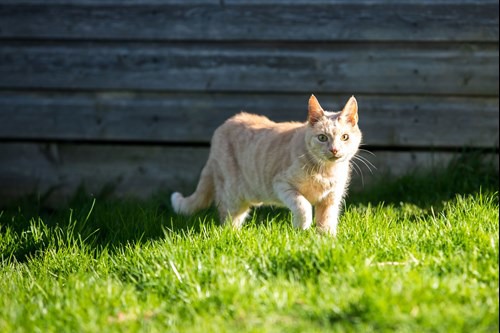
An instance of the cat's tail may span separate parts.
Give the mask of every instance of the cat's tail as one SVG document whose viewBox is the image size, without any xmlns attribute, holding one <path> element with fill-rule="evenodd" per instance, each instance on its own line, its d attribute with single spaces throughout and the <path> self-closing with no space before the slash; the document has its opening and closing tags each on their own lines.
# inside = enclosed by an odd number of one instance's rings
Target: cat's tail
<svg viewBox="0 0 500 333">
<path fill-rule="evenodd" d="M 177 214 L 189 215 L 194 213 L 199 210 L 210 207 L 214 199 L 214 184 L 211 164 L 209 161 L 203 169 L 201 173 L 199 182 L 195 191 L 192 195 L 185 197 L 179 192 L 174 192 L 171 196 L 171 203 L 174 210 Z"/>
</svg>

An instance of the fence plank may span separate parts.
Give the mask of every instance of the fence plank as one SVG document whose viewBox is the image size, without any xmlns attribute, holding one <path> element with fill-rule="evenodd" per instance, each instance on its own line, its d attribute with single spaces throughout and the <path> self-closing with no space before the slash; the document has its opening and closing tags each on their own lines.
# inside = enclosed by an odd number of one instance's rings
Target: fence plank
<svg viewBox="0 0 500 333">
<path fill-rule="evenodd" d="M 499 53 L 497 45 L 447 44 L 411 45 L 387 44 L 299 45 L 188 44 L 184 45 L 146 44 L 117 44 L 69 43 L 52 45 L 5 43 L 0 50 L 0 88 L 9 89 L 119 89 L 169 91 L 196 91 L 215 92 L 219 91 L 280 92 L 334 92 L 348 94 L 436 94 L 498 96 L 498 65 Z"/>
<path fill-rule="evenodd" d="M 54 188 L 53 199 L 68 197 L 82 181 L 92 193 L 111 181 L 116 187 L 116 194 L 144 197 L 161 188 L 192 190 L 208 152 L 208 143 L 213 130 L 225 119 L 242 109 L 268 116 L 275 121 L 304 120 L 306 100 L 311 93 L 316 94 L 325 108 L 337 109 L 354 93 L 360 104 L 360 123 L 366 144 L 379 150 L 373 162 L 381 173 L 389 171 L 396 175 L 452 158 L 452 153 L 431 153 L 466 146 L 499 149 L 499 101 L 498 0 L 223 0 L 0 0 L 0 202 L 37 190 L 42 193 Z M 365 183 L 375 178 L 365 170 Z M 359 177 L 355 176 L 354 185 L 359 184 Z"/>
<path fill-rule="evenodd" d="M 208 148 L 165 147 L 157 146 L 137 146 L 133 147 L 105 145 L 41 144 L 13 143 L 9 144 L 0 144 L 0 206 L 17 197 L 35 193 L 51 193 L 51 201 L 56 205 L 60 205 L 62 200 L 70 197 L 79 186 L 83 185 L 89 193 L 97 194 L 105 185 L 113 184 L 114 195 L 119 197 L 126 196 L 145 198 L 159 190 L 180 190 L 185 193 L 190 193 L 195 188 L 199 175 L 208 155 Z M 448 153 L 408 152 L 387 152 L 381 151 L 376 153 L 376 157 L 366 155 L 377 168 L 374 175 L 361 165 L 365 189 L 372 182 L 389 171 L 394 176 L 400 175 L 413 169 L 444 164 L 456 155 Z M 361 177 L 357 174 L 353 174 L 353 189 L 362 189 Z"/>
<path fill-rule="evenodd" d="M 114 93 L 40 94 L 13 92 L 2 92 L 0 96 L 0 140 L 41 140 L 106 141 L 111 142 L 208 144 L 214 129 L 228 118 L 241 110 L 264 115 L 276 121 L 304 121 L 306 117 L 306 103 L 309 95 L 301 94 L 256 95 L 252 94 L 139 94 Z M 498 147 L 499 137 L 499 98 L 422 97 L 416 96 L 370 96 L 358 95 L 357 99 L 360 106 L 360 125 L 364 134 L 364 142 L 370 146 L 387 147 L 419 147 L 432 149 L 432 147 Z M 325 108 L 336 110 L 340 109 L 349 96 L 344 95 L 318 94 L 318 98 Z"/>
<path fill-rule="evenodd" d="M 0 38 L 120 40 L 196 40 L 216 40 L 220 41 L 233 40 L 348 41 L 478 41 L 498 42 L 498 2 L 438 1 L 434 2 L 396 1 L 332 1 L 326 2 L 268 1 L 257 4 L 245 1 L 226 1 L 222 7 L 219 1 L 161 3 L 156 1 L 145 4 L 138 2 L 113 2 L 106 4 L 98 2 L 79 1 L 60 4 L 41 3 L 37 4 L 18 4 L 0 6 Z"/>
</svg>

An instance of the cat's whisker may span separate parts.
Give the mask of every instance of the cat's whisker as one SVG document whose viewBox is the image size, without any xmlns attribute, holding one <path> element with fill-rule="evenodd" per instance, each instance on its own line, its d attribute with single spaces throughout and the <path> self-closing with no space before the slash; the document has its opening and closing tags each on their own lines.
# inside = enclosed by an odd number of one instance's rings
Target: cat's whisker
<svg viewBox="0 0 500 333">
<path fill-rule="evenodd" d="M 354 156 L 353 159 L 354 162 L 354 158 L 355 159 L 359 161 L 365 165 L 368 170 L 369 170 L 372 175 L 373 173 L 373 172 L 372 168 L 376 169 L 376 167 L 369 161 L 364 158 L 363 158 L 359 156 Z"/>
<path fill-rule="evenodd" d="M 354 160 L 354 159 L 351 160 L 353 168 L 352 168 L 359 176 L 360 174 L 362 186 L 364 187 L 364 177 L 361 169 Z M 359 173 L 358 171 L 359 169 Z"/>
<path fill-rule="evenodd" d="M 363 156 L 359 155 L 356 155 L 357 158 L 364 161 L 370 165 L 370 166 L 376 170 L 377 169 L 375 165 L 367 158 Z"/>
<path fill-rule="evenodd" d="M 357 149 L 362 152 L 367 153 L 373 156 L 376 156 L 376 154 L 368 150 L 359 148 Z"/>
<path fill-rule="evenodd" d="M 353 160 L 351 160 L 352 164 L 350 164 L 351 171 L 352 169 L 357 175 L 361 175 L 361 171 L 357 165 Z"/>
<path fill-rule="evenodd" d="M 366 162 L 359 159 L 356 159 L 359 161 L 367 168 L 370 173 L 371 174 L 373 175 L 374 173 L 371 166 L 369 166 Z"/>
</svg>

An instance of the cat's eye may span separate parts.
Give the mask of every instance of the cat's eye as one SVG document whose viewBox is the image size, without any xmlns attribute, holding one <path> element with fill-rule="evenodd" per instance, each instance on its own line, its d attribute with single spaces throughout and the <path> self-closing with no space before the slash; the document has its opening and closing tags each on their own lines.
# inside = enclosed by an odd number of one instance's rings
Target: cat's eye
<svg viewBox="0 0 500 333">
<path fill-rule="evenodd" d="M 341 140 L 343 141 L 347 141 L 349 139 L 349 135 L 348 134 L 344 134 L 341 136 Z"/>
<path fill-rule="evenodd" d="M 320 142 L 326 142 L 328 141 L 328 137 L 326 135 L 322 134 L 318 135 L 317 137 Z"/>
</svg>

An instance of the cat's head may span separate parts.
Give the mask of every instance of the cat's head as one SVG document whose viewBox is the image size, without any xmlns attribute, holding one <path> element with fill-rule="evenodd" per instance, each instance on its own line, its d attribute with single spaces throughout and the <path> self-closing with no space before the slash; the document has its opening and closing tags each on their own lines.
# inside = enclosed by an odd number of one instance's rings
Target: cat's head
<svg viewBox="0 0 500 333">
<path fill-rule="evenodd" d="M 336 112 L 324 111 L 315 96 L 311 95 L 308 106 L 308 124 L 306 134 L 306 145 L 311 155 L 320 162 L 327 162 L 344 161 L 349 160 L 355 155 L 361 142 L 362 136 L 361 132 L 358 126 L 358 105 L 356 99 L 352 96 L 341 111 Z"/>
</svg>

